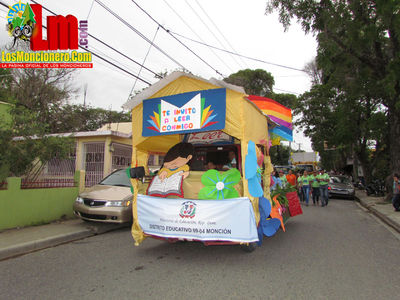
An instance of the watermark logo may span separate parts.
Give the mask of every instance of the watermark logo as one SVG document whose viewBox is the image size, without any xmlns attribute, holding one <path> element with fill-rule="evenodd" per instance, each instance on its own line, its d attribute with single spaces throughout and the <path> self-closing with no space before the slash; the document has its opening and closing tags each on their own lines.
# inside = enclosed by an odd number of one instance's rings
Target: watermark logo
<svg viewBox="0 0 400 300">
<path fill-rule="evenodd" d="M 33 33 L 33 30 L 36 22 L 34 13 L 29 3 L 24 4 L 20 2 L 10 7 L 7 16 L 7 29 L 10 35 L 17 39 L 17 38 L 22 40 L 29 41 Z"/>
<path fill-rule="evenodd" d="M 21 1 L 10 7 L 7 16 L 7 30 L 14 39 L 14 46 L 15 41 L 19 39 L 30 43 L 30 52 L 21 51 L 8 53 L 3 51 L 1 56 L 2 60 L 1 67 L 6 68 L 86 68 L 92 68 L 92 58 L 90 52 L 81 52 L 75 51 L 80 47 L 88 50 L 88 21 L 84 20 L 78 21 L 76 17 L 72 15 L 62 16 L 63 15 L 51 16 L 47 16 L 47 39 L 43 39 L 42 5 L 38 4 L 21 3 Z M 68 64 L 62 65 L 64 63 Z"/>
</svg>

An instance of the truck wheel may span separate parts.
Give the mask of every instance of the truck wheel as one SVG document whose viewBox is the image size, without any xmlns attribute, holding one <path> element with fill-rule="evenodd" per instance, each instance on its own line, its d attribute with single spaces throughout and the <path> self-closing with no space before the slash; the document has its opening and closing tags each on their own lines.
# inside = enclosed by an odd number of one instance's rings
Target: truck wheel
<svg viewBox="0 0 400 300">
<path fill-rule="evenodd" d="M 32 36 L 33 31 L 31 26 L 27 25 L 25 25 L 22 31 L 24 36 L 28 38 Z"/>
<path fill-rule="evenodd" d="M 256 249 L 257 245 L 254 241 L 253 243 L 243 244 L 240 245 L 241 249 L 245 252 L 249 252 L 248 253 L 252 252 Z"/>
</svg>

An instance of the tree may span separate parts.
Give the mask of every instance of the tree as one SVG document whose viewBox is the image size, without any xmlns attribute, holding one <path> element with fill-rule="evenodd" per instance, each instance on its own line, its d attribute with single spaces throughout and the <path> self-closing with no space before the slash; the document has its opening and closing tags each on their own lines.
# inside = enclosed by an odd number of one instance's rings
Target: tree
<svg viewBox="0 0 400 300">
<path fill-rule="evenodd" d="M 127 122 L 131 122 L 131 116 L 130 112 L 120 112 L 102 109 L 103 108 L 95 108 L 82 105 L 65 105 L 61 108 L 60 119 L 54 132 L 68 132 L 89 131 L 93 131 L 98 129 L 104 125 L 108 123 Z"/>
<path fill-rule="evenodd" d="M 297 106 L 297 96 L 293 94 L 283 93 L 278 94 L 274 93 L 269 97 L 287 107 L 293 109 Z"/>
<path fill-rule="evenodd" d="M 291 149 L 287 146 L 282 145 L 278 145 L 270 148 L 269 152 L 271 159 L 272 164 L 275 165 L 288 165 L 290 156 Z"/>
<path fill-rule="evenodd" d="M 271 98 L 285 106 L 291 108 L 295 107 L 297 99 L 296 95 L 290 94 L 278 94 L 273 92 L 274 80 L 273 76 L 268 72 L 264 70 L 260 69 L 255 70 L 245 69 L 230 75 L 226 78 L 224 78 L 224 81 L 235 85 L 242 86 L 247 94 L 260 96 L 267 97 Z"/>
<path fill-rule="evenodd" d="M 12 128 L 0 128 L 0 169 L 2 170 L 0 177 L 6 177 L 10 175 L 15 176 L 20 176 L 25 175 L 28 177 L 34 177 L 35 170 L 40 169 L 46 162 L 55 157 L 65 158 L 70 153 L 72 146 L 72 139 L 52 137 L 46 135 L 46 125 L 37 121 L 37 115 L 29 110 L 22 106 L 13 105 L 10 111 L 12 122 L 11 120 Z"/>
<path fill-rule="evenodd" d="M 335 88 L 338 95 L 345 93 L 348 97 L 372 104 L 364 111 L 365 117 L 376 112 L 369 109 L 373 107 L 387 116 L 391 171 L 400 170 L 400 60 L 399 52 L 400 48 L 400 16 L 398 12 L 400 8 L 400 3 L 394 0 L 386 1 L 379 0 L 359 1 L 335 1 L 269 0 L 267 6 L 267 14 L 278 9 L 280 20 L 287 29 L 294 17 L 300 22 L 305 32 L 311 32 L 316 35 L 318 43 L 317 64 L 323 72 L 323 83 Z"/>
<path fill-rule="evenodd" d="M 56 157 L 62 158 L 69 154 L 71 143 L 70 139 L 51 137 L 47 135 L 57 124 L 62 105 L 67 101 L 72 91 L 69 87 L 72 70 L 40 69 L 27 69 L 23 70 L 14 70 L 10 73 L 2 74 L 7 76 L 1 77 L 0 95 L 2 101 L 10 103 L 10 109 L 11 127 L 0 127 L 0 167 L 3 177 L 10 175 L 16 176 L 27 175 L 28 177 L 33 175 L 38 164 L 42 166 L 50 159 Z"/>
<path fill-rule="evenodd" d="M 45 126 L 45 133 L 56 133 L 63 115 L 63 107 L 76 91 L 72 86 L 71 80 L 75 70 L 71 69 L 14 69 L 12 72 L 12 80 L 6 88 L 9 94 L 9 101 L 17 106 L 22 106 L 36 114 L 36 121 Z"/>
<path fill-rule="evenodd" d="M 270 72 L 260 69 L 253 70 L 247 69 L 241 70 L 235 73 L 230 75 L 226 78 L 224 78 L 224 81 L 235 85 L 241 86 L 245 89 L 246 93 L 251 95 L 268 96 L 272 94 L 273 92 L 274 79 Z"/>
<path fill-rule="evenodd" d="M 318 85 L 313 85 L 311 90 L 299 97 L 296 110 L 302 113 L 303 117 L 295 124 L 304 128 L 304 133 L 311 138 L 315 150 L 320 152 L 322 164 L 326 169 L 336 169 L 345 167 L 346 157 L 354 157 L 356 161 L 360 161 L 367 181 L 374 175 L 380 173 L 381 178 L 383 173 L 377 170 L 379 164 L 381 166 L 387 153 L 387 119 L 384 113 L 378 110 L 379 107 L 368 98 L 353 98 L 350 93 L 339 93 L 328 84 L 322 84 Z M 378 141 L 375 146 L 375 149 L 372 148 L 371 141 Z M 382 171 L 382 167 L 378 168 Z M 383 169 L 387 171 L 387 167 Z"/>
</svg>

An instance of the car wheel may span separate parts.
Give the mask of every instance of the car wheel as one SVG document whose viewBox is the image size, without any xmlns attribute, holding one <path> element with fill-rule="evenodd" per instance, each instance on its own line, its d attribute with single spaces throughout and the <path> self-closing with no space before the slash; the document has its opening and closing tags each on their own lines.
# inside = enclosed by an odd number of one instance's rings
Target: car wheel
<svg viewBox="0 0 400 300">
<path fill-rule="evenodd" d="M 257 245 L 254 241 L 253 243 L 243 244 L 240 245 L 241 249 L 245 252 L 249 252 L 248 253 L 252 252 L 256 249 Z"/>
</svg>

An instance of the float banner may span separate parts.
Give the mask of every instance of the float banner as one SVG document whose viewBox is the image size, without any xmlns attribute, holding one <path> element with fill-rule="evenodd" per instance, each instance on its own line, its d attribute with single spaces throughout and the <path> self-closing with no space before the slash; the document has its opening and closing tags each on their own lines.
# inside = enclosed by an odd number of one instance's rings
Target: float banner
<svg viewBox="0 0 400 300">
<path fill-rule="evenodd" d="M 234 138 L 232 137 L 220 130 L 216 131 L 204 132 L 199 132 L 187 134 L 184 137 L 184 141 L 190 143 L 194 145 L 205 145 L 203 144 L 217 145 L 234 144 Z"/>
<path fill-rule="evenodd" d="M 170 134 L 176 134 L 224 129 L 225 127 L 226 103 L 226 89 L 211 89 L 192 92 L 144 100 L 143 103 L 143 125 L 142 136 L 156 136 Z"/>
<path fill-rule="evenodd" d="M 144 233 L 147 234 L 167 238 L 177 238 L 195 240 L 210 241 L 254 242 L 258 241 L 258 237 L 255 218 L 253 208 L 249 199 L 245 197 L 221 200 L 209 200 L 175 199 L 153 197 L 139 194 L 137 197 L 138 221 Z"/>
</svg>

